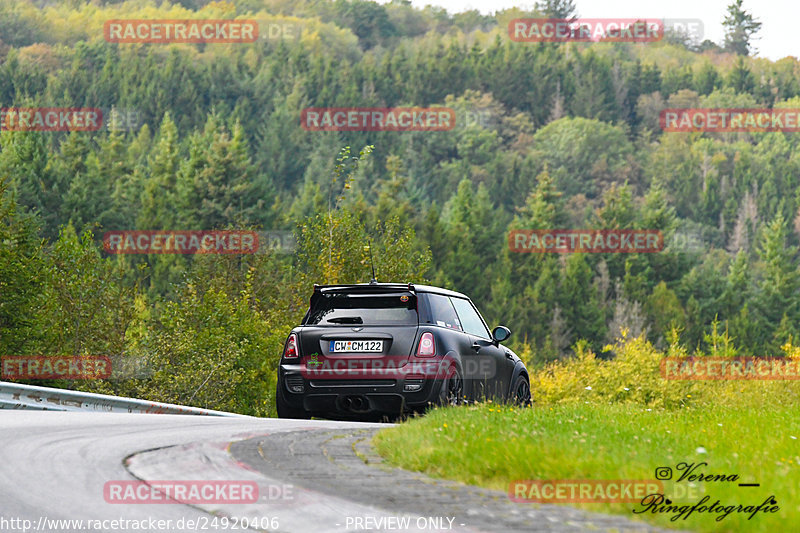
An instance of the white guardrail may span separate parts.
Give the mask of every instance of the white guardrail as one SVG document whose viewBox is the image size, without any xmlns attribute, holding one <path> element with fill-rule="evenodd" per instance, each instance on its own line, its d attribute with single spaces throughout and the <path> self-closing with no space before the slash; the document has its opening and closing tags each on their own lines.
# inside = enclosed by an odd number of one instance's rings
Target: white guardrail
<svg viewBox="0 0 800 533">
<path fill-rule="evenodd" d="M 63 389 L 27 385 L 0 381 L 0 409 L 24 409 L 66 411 L 113 412 L 152 414 L 183 414 L 234 417 L 246 417 L 244 415 L 164 403 Z"/>
</svg>

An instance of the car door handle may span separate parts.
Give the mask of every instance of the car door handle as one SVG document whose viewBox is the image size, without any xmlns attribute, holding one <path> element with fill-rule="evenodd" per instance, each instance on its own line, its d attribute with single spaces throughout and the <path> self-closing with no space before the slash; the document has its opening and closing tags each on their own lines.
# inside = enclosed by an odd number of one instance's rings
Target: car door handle
<svg viewBox="0 0 800 533">
<path fill-rule="evenodd" d="M 478 342 L 474 342 L 472 345 L 472 349 L 477 352 L 481 349 L 481 345 Z"/>
<path fill-rule="evenodd" d="M 514 358 L 510 352 L 505 352 L 505 354 L 506 358 L 510 360 Z"/>
</svg>

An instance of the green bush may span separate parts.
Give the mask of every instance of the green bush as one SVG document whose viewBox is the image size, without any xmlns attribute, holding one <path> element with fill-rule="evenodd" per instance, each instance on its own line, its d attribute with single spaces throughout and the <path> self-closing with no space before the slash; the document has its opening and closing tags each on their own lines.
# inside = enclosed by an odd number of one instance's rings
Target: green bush
<svg viewBox="0 0 800 533">
<path fill-rule="evenodd" d="M 535 403 L 546 405 L 577 403 L 603 404 L 628 403 L 657 408 L 666 408 L 728 406 L 757 406 L 775 403 L 800 405 L 800 382 L 793 380 L 668 380 L 662 376 L 661 365 L 663 357 L 685 358 L 689 355 L 674 336 L 673 341 L 665 352 L 659 351 L 642 336 L 630 339 L 624 330 L 615 345 L 605 346 L 604 351 L 614 355 L 609 359 L 601 359 L 582 342 L 576 343 L 574 357 L 552 363 L 539 370 L 533 370 L 531 378 L 531 387 Z M 711 353 L 696 352 L 693 357 L 731 357 L 738 354 L 727 335 L 717 335 L 716 330 L 707 340 L 711 348 Z M 787 343 L 782 348 L 786 357 L 800 361 L 800 348 Z"/>
</svg>

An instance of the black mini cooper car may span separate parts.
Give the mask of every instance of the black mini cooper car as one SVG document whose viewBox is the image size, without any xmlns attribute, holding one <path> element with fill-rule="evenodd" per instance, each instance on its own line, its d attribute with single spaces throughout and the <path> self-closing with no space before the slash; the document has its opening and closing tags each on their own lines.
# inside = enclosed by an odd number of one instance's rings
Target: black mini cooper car
<svg viewBox="0 0 800 533">
<path fill-rule="evenodd" d="M 287 338 L 279 365 L 276 401 L 280 418 L 307 418 L 311 416 L 351 419 L 367 419 L 383 416 L 396 416 L 412 411 L 420 411 L 431 405 L 457 404 L 466 401 L 495 398 L 529 406 L 531 398 L 528 370 L 518 356 L 500 343 L 511 335 L 509 328 L 500 325 L 491 332 L 470 299 L 463 294 L 435 287 L 414 284 L 376 283 L 370 284 L 315 286 L 308 310 L 300 326 L 295 327 Z"/>
</svg>

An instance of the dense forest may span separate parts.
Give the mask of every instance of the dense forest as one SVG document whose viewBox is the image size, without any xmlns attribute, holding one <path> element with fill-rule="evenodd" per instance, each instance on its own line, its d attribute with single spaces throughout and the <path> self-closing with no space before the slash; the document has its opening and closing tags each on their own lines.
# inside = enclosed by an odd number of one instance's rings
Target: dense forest
<svg viewBox="0 0 800 533">
<path fill-rule="evenodd" d="M 776 355 L 800 333 L 800 139 L 791 133 L 672 133 L 660 131 L 659 112 L 666 108 L 800 108 L 800 62 L 792 56 L 776 61 L 753 57 L 746 38 L 734 28 L 720 45 L 675 32 L 654 43 L 532 43 L 511 41 L 507 24 L 514 18 L 540 16 L 571 2 L 545 2 L 534 11 L 506 10 L 489 17 L 476 11 L 454 14 L 435 8 L 416 9 L 403 0 L 382 4 L 361 0 L 107 1 L 5 0 L 0 6 L 0 107 L 86 107 L 125 111 L 136 119 L 96 131 L 0 131 L 0 354 L 103 354 L 114 360 L 114 379 L 84 388 L 258 414 L 272 413 L 276 362 L 286 333 L 302 316 L 313 283 L 364 282 L 371 278 L 366 243 L 371 243 L 378 280 L 427 282 L 470 294 L 492 327 L 503 322 L 515 333 L 510 344 L 534 364 L 570 356 L 579 339 L 598 350 L 626 330 L 662 346 L 678 341 L 689 350 L 704 349 L 722 333 L 733 354 Z M 291 254 L 271 251 L 245 256 L 111 255 L 102 251 L 102 233 L 113 230 L 208 229 L 294 230 L 298 246 Z M 550 228 L 659 229 L 664 234 L 664 251 L 638 254 L 519 254 L 508 250 L 509 230 Z M 113 19 L 202 19 L 257 19 L 261 37 L 252 44 L 116 44 L 103 39 L 103 22 Z M 368 107 L 451 107 L 457 124 L 449 131 L 308 131 L 299 119 L 306 107 Z"/>
</svg>

